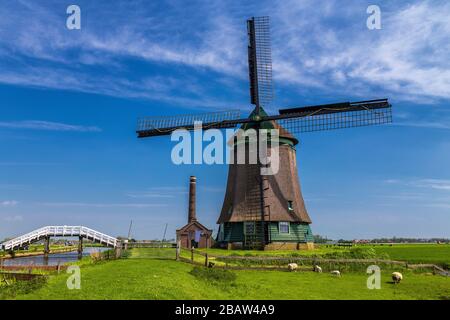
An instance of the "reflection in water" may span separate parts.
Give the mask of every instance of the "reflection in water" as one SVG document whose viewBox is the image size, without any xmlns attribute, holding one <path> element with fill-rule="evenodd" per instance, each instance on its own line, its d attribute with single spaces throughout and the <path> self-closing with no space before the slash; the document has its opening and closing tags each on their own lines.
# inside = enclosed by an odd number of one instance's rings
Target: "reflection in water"
<svg viewBox="0 0 450 320">
<path fill-rule="evenodd" d="M 3 259 L 3 265 L 7 266 L 18 265 L 24 266 L 29 265 L 43 265 L 54 266 L 60 264 L 64 264 L 70 262 L 74 262 L 78 260 L 78 254 L 76 250 L 72 252 L 50 254 L 47 258 L 42 255 L 38 256 L 20 257 L 12 259 Z M 84 247 L 83 250 L 83 256 L 87 256 L 94 252 L 102 252 L 110 249 L 111 248 L 99 247 Z"/>
</svg>

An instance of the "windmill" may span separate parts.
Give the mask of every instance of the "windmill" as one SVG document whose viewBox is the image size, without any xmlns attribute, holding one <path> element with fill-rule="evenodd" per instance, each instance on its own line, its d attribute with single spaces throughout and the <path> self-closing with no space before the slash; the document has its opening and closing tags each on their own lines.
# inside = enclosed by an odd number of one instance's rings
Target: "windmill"
<svg viewBox="0 0 450 320">
<path fill-rule="evenodd" d="M 177 129 L 196 130 L 195 122 L 201 121 L 204 129 L 212 128 L 216 129 L 233 128 L 240 126 L 243 130 L 254 129 L 258 131 L 262 129 L 279 129 L 280 144 L 279 148 L 281 169 L 277 174 L 270 176 L 261 175 L 261 169 L 264 165 L 259 161 L 255 164 L 230 164 L 229 169 L 227 187 L 222 210 L 217 222 L 220 226 L 217 241 L 232 247 L 241 246 L 248 248 L 276 248 L 275 243 L 281 248 L 298 248 L 303 244 L 310 246 L 313 241 L 310 227 L 311 221 L 305 206 L 298 179 L 295 148 L 299 141 L 292 135 L 307 132 L 383 124 L 392 122 L 392 108 L 387 99 L 348 102 L 280 109 L 277 115 L 268 115 L 264 109 L 270 106 L 273 98 L 269 17 L 253 17 L 247 21 L 248 45 L 248 56 L 251 104 L 255 107 L 247 118 L 241 117 L 239 111 L 233 110 L 201 114 L 159 117 L 145 117 L 138 120 L 137 133 L 139 138 L 169 135 Z M 235 136 L 234 147 L 239 142 Z"/>
</svg>

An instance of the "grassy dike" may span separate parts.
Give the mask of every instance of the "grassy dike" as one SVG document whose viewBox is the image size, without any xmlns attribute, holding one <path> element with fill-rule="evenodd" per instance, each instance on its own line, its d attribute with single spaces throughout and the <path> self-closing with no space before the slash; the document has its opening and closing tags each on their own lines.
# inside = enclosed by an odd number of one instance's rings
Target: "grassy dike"
<svg viewBox="0 0 450 320">
<path fill-rule="evenodd" d="M 327 273 L 319 274 L 311 272 L 302 272 L 292 273 L 280 271 L 232 271 L 232 277 L 219 275 L 214 277 L 202 276 L 202 272 L 193 272 L 194 267 L 187 263 L 160 259 L 149 249 L 133 249 L 130 258 L 92 264 L 85 261 L 81 264 L 81 290 L 68 290 L 66 284 L 69 275 L 64 273 L 50 278 L 45 286 L 28 294 L 16 296 L 17 299 L 429 299 L 450 299 L 450 278 L 403 271 L 404 281 L 397 285 L 390 284 L 390 271 L 382 274 L 381 290 L 370 290 L 366 288 L 367 274 L 360 272 L 344 273 L 341 278 L 336 278 Z"/>
<path fill-rule="evenodd" d="M 305 251 L 294 251 L 290 250 L 276 251 L 276 255 L 283 256 L 309 256 L 337 258 L 352 258 L 348 255 L 352 250 L 359 249 L 373 249 L 375 254 L 379 257 L 383 257 L 387 259 L 403 261 L 407 261 L 410 263 L 429 263 L 441 265 L 450 265 L 450 244 L 397 244 L 389 245 L 370 244 L 366 245 L 357 245 L 350 248 L 333 246 L 317 245 L 315 250 Z M 244 256 L 270 256 L 274 255 L 274 251 L 240 250 L 207 249 L 211 255 L 226 256 L 233 255 Z"/>
<path fill-rule="evenodd" d="M 22 257 L 39 256 L 44 254 L 44 249 L 34 248 L 31 250 L 24 250 L 17 252 L 15 252 L 13 256 L 8 253 L 4 252 L 3 251 L 1 256 L 0 254 L 0 259 L 9 259 Z M 77 246 L 51 246 L 50 249 L 50 254 L 63 253 L 68 252 L 72 252 L 77 250 Z"/>
</svg>

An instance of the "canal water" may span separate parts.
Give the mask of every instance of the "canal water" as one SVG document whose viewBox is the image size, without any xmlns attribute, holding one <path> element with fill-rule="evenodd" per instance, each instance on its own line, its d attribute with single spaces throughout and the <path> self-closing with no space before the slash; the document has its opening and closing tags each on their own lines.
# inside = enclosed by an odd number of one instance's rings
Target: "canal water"
<svg viewBox="0 0 450 320">
<path fill-rule="evenodd" d="M 43 255 L 26 257 L 19 257 L 11 259 L 3 259 L 3 266 L 16 266 L 18 265 L 23 266 L 30 265 L 51 266 L 55 266 L 59 264 L 63 264 L 71 262 L 74 262 L 78 260 L 78 254 L 76 250 L 72 252 L 58 253 L 53 254 L 49 254 L 48 258 L 45 258 Z M 94 252 L 101 252 L 111 249 L 104 247 L 84 247 L 83 250 L 83 256 L 88 256 Z"/>
</svg>

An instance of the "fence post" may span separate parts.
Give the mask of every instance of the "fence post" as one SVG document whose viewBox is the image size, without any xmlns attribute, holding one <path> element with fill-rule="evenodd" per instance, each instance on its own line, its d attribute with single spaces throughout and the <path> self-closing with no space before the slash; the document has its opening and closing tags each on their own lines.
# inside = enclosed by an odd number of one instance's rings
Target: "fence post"
<svg viewBox="0 0 450 320">
<path fill-rule="evenodd" d="M 205 267 L 208 267 L 208 253 L 205 253 Z"/>
<path fill-rule="evenodd" d="M 121 258 L 122 254 L 122 246 L 120 243 L 119 245 L 115 247 L 115 258 L 117 259 Z"/>
<path fill-rule="evenodd" d="M 191 248 L 191 261 L 194 262 L 194 248 Z"/>
<path fill-rule="evenodd" d="M 176 252 L 176 260 L 178 261 L 180 256 L 181 244 L 181 240 L 179 240 L 177 241 Z"/>
</svg>

